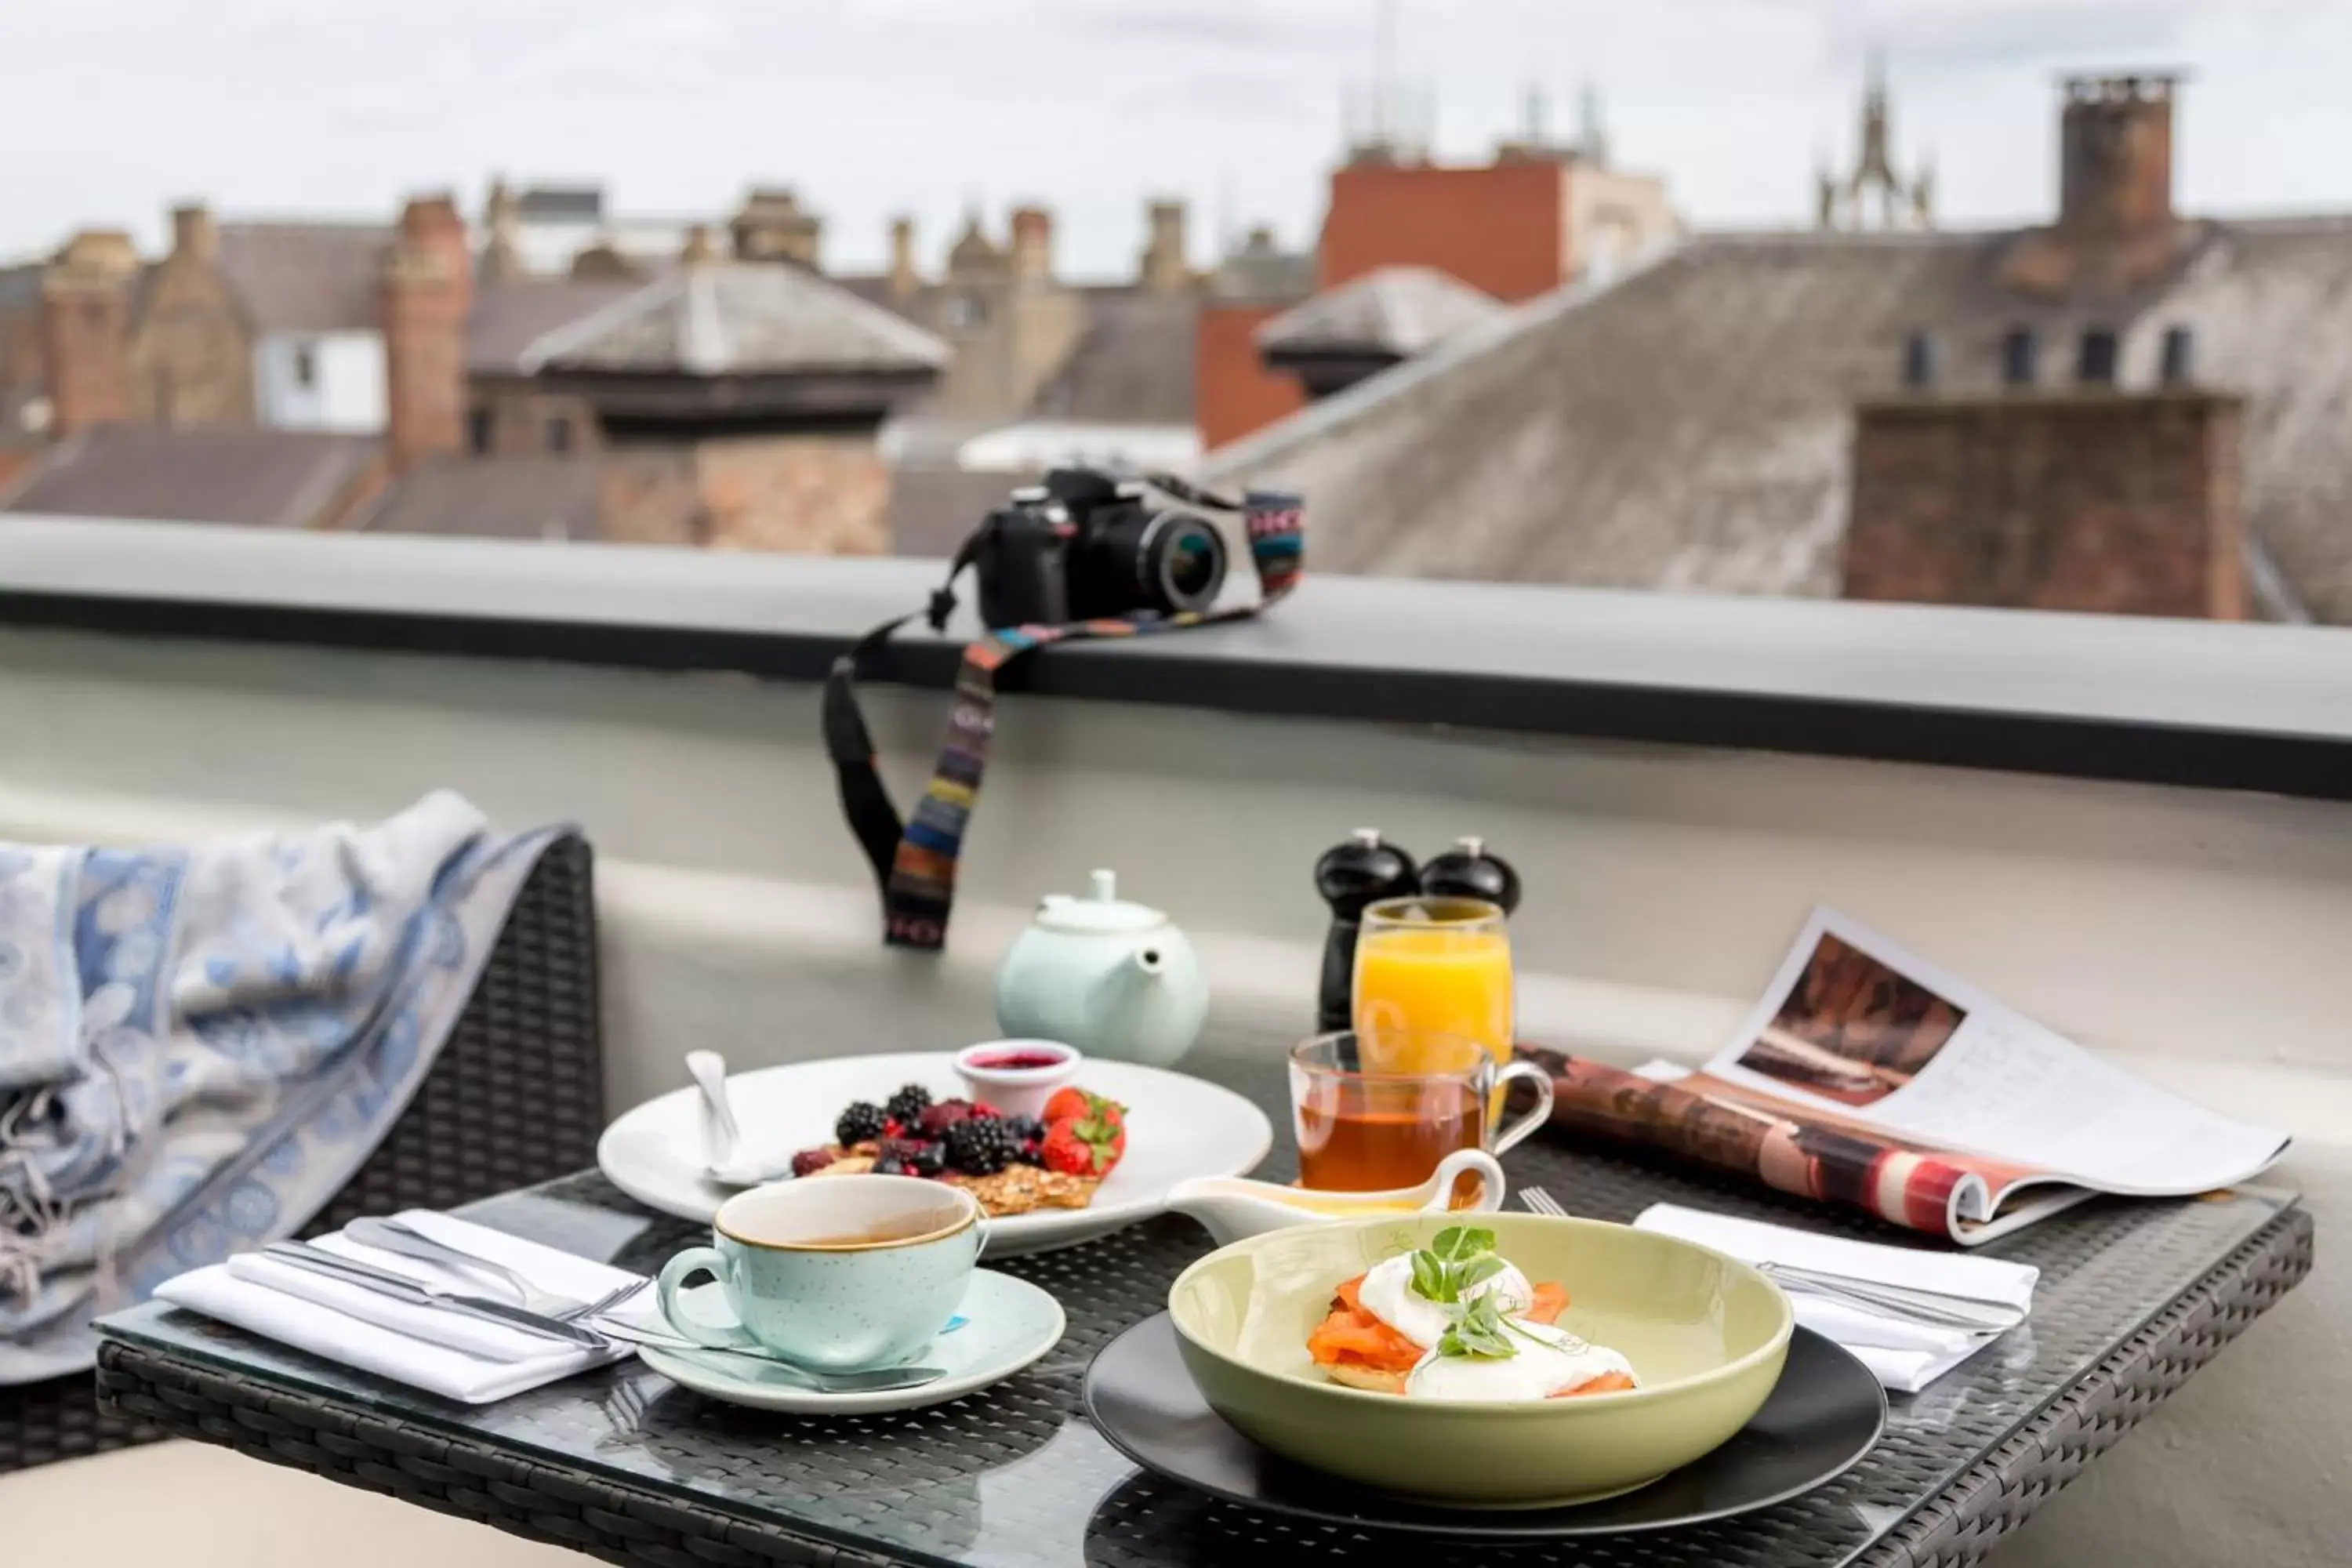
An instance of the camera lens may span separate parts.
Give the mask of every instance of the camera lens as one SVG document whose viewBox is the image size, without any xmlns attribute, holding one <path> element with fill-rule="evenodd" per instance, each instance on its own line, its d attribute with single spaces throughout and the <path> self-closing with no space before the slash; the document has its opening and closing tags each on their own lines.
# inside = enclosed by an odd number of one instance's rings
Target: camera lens
<svg viewBox="0 0 2352 1568">
<path fill-rule="evenodd" d="M 1153 518 L 1142 539 L 1142 577 L 1154 607 L 1171 613 L 1207 610 L 1221 587 L 1227 569 L 1224 541 L 1213 526 L 1199 517 L 1179 512 L 1162 512 Z"/>
</svg>

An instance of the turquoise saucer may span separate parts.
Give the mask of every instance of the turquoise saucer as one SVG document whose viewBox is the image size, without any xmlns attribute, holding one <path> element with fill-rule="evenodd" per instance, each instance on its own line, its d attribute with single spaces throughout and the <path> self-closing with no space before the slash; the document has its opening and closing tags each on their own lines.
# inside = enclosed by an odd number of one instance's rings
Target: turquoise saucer
<svg viewBox="0 0 2352 1568">
<path fill-rule="evenodd" d="M 637 1352 L 644 1363 L 687 1388 L 724 1402 L 774 1412 L 802 1415 L 855 1415 L 918 1408 L 950 1401 L 991 1385 L 1039 1360 L 1060 1341 L 1066 1326 L 1063 1310 L 1052 1294 L 1007 1274 L 975 1269 L 957 1311 L 966 1323 L 940 1335 L 913 1360 L 944 1369 L 946 1376 L 917 1387 L 873 1393 L 822 1393 L 797 1382 L 787 1372 L 737 1354 L 709 1354 L 645 1346 Z M 715 1282 L 683 1291 L 689 1310 L 712 1319 L 726 1316 L 722 1300 L 695 1301 L 703 1291 L 718 1292 Z"/>
</svg>

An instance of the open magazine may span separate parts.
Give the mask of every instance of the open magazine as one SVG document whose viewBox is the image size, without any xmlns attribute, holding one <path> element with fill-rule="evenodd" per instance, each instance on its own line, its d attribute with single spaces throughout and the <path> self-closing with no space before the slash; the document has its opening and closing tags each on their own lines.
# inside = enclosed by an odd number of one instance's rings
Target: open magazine
<svg viewBox="0 0 2352 1568">
<path fill-rule="evenodd" d="M 2282 1156 L 2290 1142 L 2286 1133 L 2222 1117 L 2138 1079 L 1831 910 L 1816 910 L 1740 1033 L 1697 1072 L 1659 1063 L 1631 1072 L 1537 1049 L 1527 1054 L 1549 1066 L 1555 1080 L 1555 1125 L 1648 1145 L 1741 1173 L 1796 1195 L 1856 1205 L 1888 1221 L 1976 1246 L 2097 1194 L 2189 1195 L 2244 1182 Z"/>
</svg>

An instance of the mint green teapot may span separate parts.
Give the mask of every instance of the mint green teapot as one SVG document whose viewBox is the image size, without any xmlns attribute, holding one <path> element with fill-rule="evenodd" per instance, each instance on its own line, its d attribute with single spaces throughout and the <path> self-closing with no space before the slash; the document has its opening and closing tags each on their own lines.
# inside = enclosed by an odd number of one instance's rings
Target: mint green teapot
<svg viewBox="0 0 2352 1568">
<path fill-rule="evenodd" d="M 1057 1040 L 1098 1058 L 1165 1068 L 1183 1057 L 1196 1042 L 1207 1012 L 1208 989 L 1190 942 L 1163 911 L 1117 898 L 1114 872 L 1097 868 L 1087 895 L 1046 894 L 1029 927 L 1016 939 L 997 973 L 996 1009 L 999 1026 L 1007 1037 Z"/>
</svg>

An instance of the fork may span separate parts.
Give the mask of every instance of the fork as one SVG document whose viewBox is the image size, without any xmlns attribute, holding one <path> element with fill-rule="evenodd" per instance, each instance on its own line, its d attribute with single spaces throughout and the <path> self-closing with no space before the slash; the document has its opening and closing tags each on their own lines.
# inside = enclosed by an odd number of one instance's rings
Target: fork
<svg viewBox="0 0 2352 1568">
<path fill-rule="evenodd" d="M 1529 1212 L 1551 1217 L 1568 1217 L 1568 1211 L 1541 1186 L 1521 1186 L 1517 1194 L 1521 1205 Z"/>
<path fill-rule="evenodd" d="M 1852 1280 L 1800 1267 L 1766 1261 L 1754 1266 L 1788 1289 L 1834 1299 L 1885 1315 L 1901 1318 L 1927 1326 L 1960 1329 L 1978 1333 L 1998 1333 L 2021 1321 L 2024 1315 L 2000 1303 L 1987 1302 L 1982 1305 L 2001 1308 L 1998 1315 L 1975 1313 L 1958 1299 L 1934 1301 L 1919 1299 L 1936 1292 L 1914 1292 L 1903 1287 Z M 1567 1211 L 1543 1188 L 1525 1185 L 1518 1190 L 1519 1201 L 1530 1213 L 1565 1218 Z"/>
<path fill-rule="evenodd" d="M 528 1311 L 564 1321 L 594 1319 L 613 1310 L 650 1285 L 646 1279 L 633 1279 L 593 1301 L 581 1302 L 571 1297 L 541 1289 L 513 1268 L 437 1240 L 395 1218 L 367 1217 L 354 1220 L 345 1227 L 345 1234 L 355 1242 L 382 1250 L 487 1276 L 501 1282 Z"/>
</svg>

